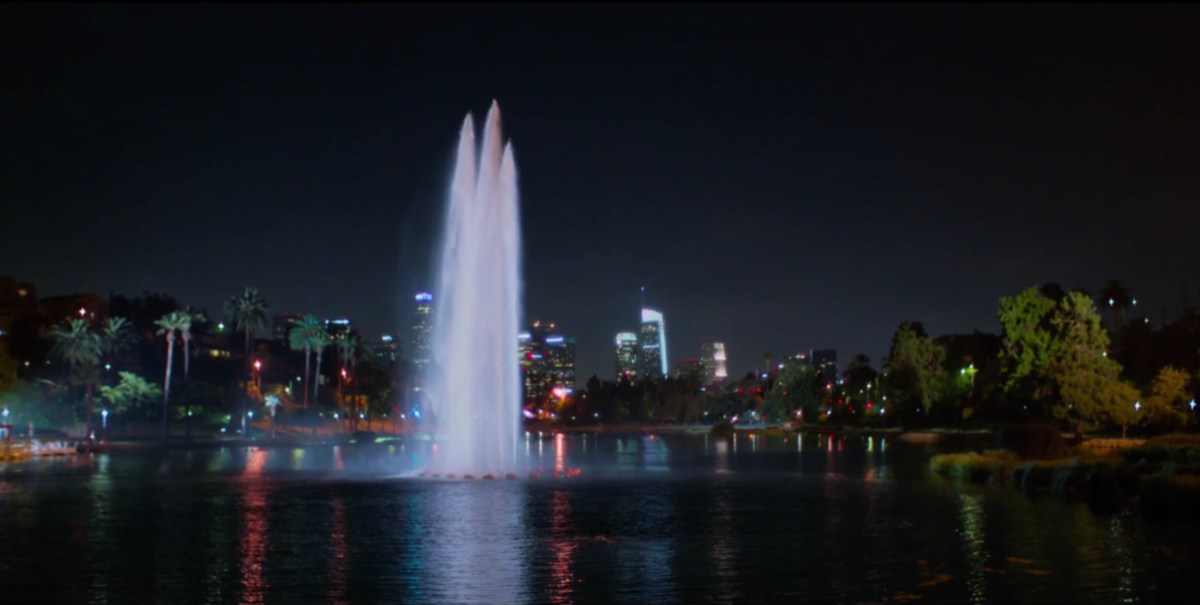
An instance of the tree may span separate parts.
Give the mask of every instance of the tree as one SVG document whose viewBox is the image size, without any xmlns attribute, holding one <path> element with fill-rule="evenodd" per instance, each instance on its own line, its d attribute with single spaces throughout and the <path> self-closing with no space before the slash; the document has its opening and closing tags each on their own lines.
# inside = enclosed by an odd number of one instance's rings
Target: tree
<svg viewBox="0 0 1200 605">
<path fill-rule="evenodd" d="M 878 374 L 870 365 L 870 358 L 861 352 L 852 356 L 843 375 L 844 381 L 844 387 L 847 403 L 859 399 L 863 405 L 862 409 L 865 413 L 871 401 L 871 386 Z"/>
<path fill-rule="evenodd" d="M 259 294 L 256 288 L 247 286 L 240 295 L 232 297 L 225 303 L 224 310 L 232 319 L 236 329 L 243 331 L 245 336 L 245 349 L 247 377 L 247 390 L 253 371 L 253 364 L 251 344 L 253 334 L 266 329 L 269 318 L 269 307 L 267 303 Z M 242 397 L 241 423 L 245 423 L 247 416 L 246 403 L 247 397 Z"/>
<path fill-rule="evenodd" d="M 269 307 L 267 303 L 259 294 L 256 288 L 250 287 L 245 287 L 242 293 L 229 299 L 225 304 L 224 310 L 232 319 L 237 329 L 243 331 L 245 336 L 245 350 L 247 361 L 247 376 L 249 376 L 252 362 L 251 357 L 252 336 L 256 333 L 266 329 L 269 321 Z"/>
<path fill-rule="evenodd" d="M 1110 279 L 1099 292 L 1099 304 L 1110 309 L 1112 316 L 1112 330 L 1115 335 L 1122 326 L 1125 311 L 1137 303 L 1132 297 L 1131 290 L 1121 285 L 1120 280 Z"/>
<path fill-rule="evenodd" d="M 50 353 L 69 365 L 70 372 L 76 381 L 86 385 L 86 436 L 91 439 L 92 431 L 93 399 L 93 385 L 95 380 L 96 366 L 100 361 L 102 353 L 101 340 L 99 336 L 90 330 L 87 321 L 78 319 L 71 319 L 66 323 L 53 326 L 48 333 L 53 343 Z"/>
<path fill-rule="evenodd" d="M 816 419 L 822 402 L 820 394 L 823 389 L 821 382 L 821 375 L 809 364 L 788 359 L 784 359 L 783 366 L 764 402 L 764 407 L 770 415 L 787 415 L 795 417 L 795 412 L 800 411 L 802 417 Z"/>
<path fill-rule="evenodd" d="M 317 342 L 316 334 L 324 329 L 317 318 L 311 315 L 304 315 L 296 326 L 292 328 L 288 335 L 290 349 L 297 351 L 303 351 L 305 355 L 305 372 L 303 388 L 304 395 L 303 400 L 303 407 L 308 408 L 308 386 L 310 382 L 310 359 Z"/>
<path fill-rule="evenodd" d="M 363 340 L 355 330 L 341 335 L 335 340 L 338 356 L 342 366 L 341 371 L 344 377 L 347 365 L 351 369 L 347 378 L 354 386 L 355 396 L 353 400 L 357 403 L 357 381 L 355 377 L 355 372 L 359 351 Z M 343 392 L 340 398 L 339 411 L 343 420 L 340 426 L 344 431 L 346 417 L 343 403 L 345 399 L 345 385 L 343 380 L 342 388 Z M 371 422 L 368 418 L 368 430 Z"/>
<path fill-rule="evenodd" d="M 206 315 L 189 307 L 185 307 L 181 313 L 186 314 L 190 321 L 185 327 L 181 329 L 181 337 L 183 342 L 184 352 L 184 371 L 185 383 L 189 381 L 190 375 L 190 344 L 192 336 L 192 327 L 196 326 L 207 321 Z"/>
<path fill-rule="evenodd" d="M 124 371 L 120 371 L 118 384 L 114 386 L 100 386 L 101 398 L 107 402 L 114 412 L 121 413 L 138 408 L 155 400 L 162 395 L 162 389 L 155 384 L 149 382 L 134 373 Z"/>
<path fill-rule="evenodd" d="M 1150 391 L 1143 400 L 1147 423 L 1172 427 L 1185 423 L 1188 417 L 1186 404 L 1189 400 L 1188 389 L 1190 378 L 1187 372 L 1168 365 L 1160 370 L 1151 384 Z"/>
<path fill-rule="evenodd" d="M 131 347 L 135 339 L 130 321 L 124 317 L 108 317 L 101 326 L 100 343 L 102 352 L 110 361 L 115 357 Z"/>
<path fill-rule="evenodd" d="M 1127 437 L 1128 427 L 1144 419 L 1144 415 L 1140 410 L 1141 404 L 1137 401 L 1139 394 L 1136 388 L 1123 380 L 1111 380 L 1106 382 L 1095 392 L 1094 407 L 1087 411 L 1094 413 L 1097 420 L 1121 427 L 1121 435 L 1123 439 Z"/>
<path fill-rule="evenodd" d="M 1097 417 L 1097 402 L 1121 390 L 1111 384 L 1119 378 L 1121 366 L 1107 355 L 1109 339 L 1091 298 L 1082 292 L 1064 292 L 1052 284 L 1038 288 L 1029 288 L 1017 296 L 1002 298 L 999 316 L 1003 331 L 1001 357 L 1005 391 L 1009 396 L 1031 402 L 1039 406 L 1043 416 L 1052 416 L 1061 420 L 1090 421 Z"/>
<path fill-rule="evenodd" d="M 189 331 L 191 326 L 191 314 L 185 311 L 172 311 L 154 323 L 159 327 L 157 333 L 161 335 L 165 334 L 168 347 L 167 352 L 167 359 L 163 392 L 163 440 L 167 439 L 169 431 L 169 417 L 168 410 L 173 360 L 174 344 L 177 332 Z"/>
<path fill-rule="evenodd" d="M 935 404 L 941 402 L 947 383 L 947 377 L 943 365 L 946 351 L 927 335 L 919 322 L 903 322 L 893 337 L 885 367 L 885 390 L 902 412 L 918 411 L 921 415 L 928 415 Z"/>
<path fill-rule="evenodd" d="M 319 387 L 320 383 L 323 351 L 330 343 L 330 338 L 323 325 L 318 324 L 316 329 L 312 335 L 312 346 L 315 353 L 315 368 L 313 386 L 313 402 L 319 404 Z"/>
</svg>

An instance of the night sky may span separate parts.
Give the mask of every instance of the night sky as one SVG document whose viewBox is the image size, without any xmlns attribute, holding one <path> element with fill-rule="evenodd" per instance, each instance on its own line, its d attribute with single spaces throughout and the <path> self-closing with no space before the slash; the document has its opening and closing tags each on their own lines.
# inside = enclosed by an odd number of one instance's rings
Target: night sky
<svg viewBox="0 0 1200 605">
<path fill-rule="evenodd" d="M 329 6 L 172 6 L 40 8 L 1 7 L 0 190 L 4 211 L 0 272 L 38 285 L 39 295 L 158 291 L 213 312 L 244 285 L 256 285 L 276 310 L 348 316 L 372 338 L 407 323 L 413 291 L 429 287 L 433 248 L 458 125 L 467 110 L 479 116 L 498 99 L 519 166 L 525 241 L 526 316 L 554 320 L 577 341 L 580 383 L 593 373 L 611 377 L 613 333 L 636 326 L 639 285 L 666 315 L 671 360 L 699 354 L 701 341 L 725 340 L 735 375 L 761 363 L 761 355 L 835 346 L 842 360 L 861 350 L 878 364 L 899 321 L 920 319 L 932 334 L 997 329 L 997 298 L 1049 280 L 1097 291 L 1109 277 L 1123 280 L 1155 322 L 1180 313 L 1186 284 L 1200 305 L 1200 11 L 1190 7 L 694 7 L 522 8 Z"/>
</svg>

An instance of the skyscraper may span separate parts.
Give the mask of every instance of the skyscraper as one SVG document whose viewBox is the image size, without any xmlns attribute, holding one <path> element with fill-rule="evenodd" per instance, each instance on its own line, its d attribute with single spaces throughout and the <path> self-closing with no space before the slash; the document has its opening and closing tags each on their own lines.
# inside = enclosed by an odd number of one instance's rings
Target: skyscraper
<svg viewBox="0 0 1200 605">
<path fill-rule="evenodd" d="M 431 345 L 433 325 L 432 311 L 433 307 L 433 295 L 428 292 L 420 292 L 415 297 L 415 307 L 407 357 L 411 365 L 414 390 L 421 390 L 425 383 L 432 358 Z"/>
<path fill-rule="evenodd" d="M 374 348 L 373 352 L 373 356 L 377 364 L 382 368 L 390 368 L 397 359 L 399 355 L 399 343 L 391 334 L 384 334 Z"/>
<path fill-rule="evenodd" d="M 287 343 L 291 329 L 299 325 L 302 317 L 298 314 L 284 312 L 275 314 L 273 318 L 273 326 L 272 333 L 274 340 Z"/>
<path fill-rule="evenodd" d="M 351 321 L 347 318 L 326 318 L 323 323 L 327 333 L 332 338 L 337 338 L 340 336 L 348 334 L 351 330 Z"/>
<path fill-rule="evenodd" d="M 702 343 L 702 361 L 704 368 L 704 383 L 709 384 L 720 383 L 728 377 L 725 346 L 723 342 Z"/>
<path fill-rule="evenodd" d="M 634 332 L 624 331 L 616 334 L 615 343 L 616 365 L 616 380 L 627 378 L 631 381 L 636 381 L 638 374 L 638 343 L 637 336 Z"/>
<path fill-rule="evenodd" d="M 522 332 L 518 335 L 520 361 L 524 390 L 524 395 L 527 402 L 542 401 L 557 387 L 573 391 L 575 384 L 575 355 L 576 343 L 574 338 L 566 337 L 556 331 L 556 323 L 535 321 L 530 326 L 528 331 Z"/>
<path fill-rule="evenodd" d="M 641 312 L 640 347 L 640 367 L 641 375 L 647 378 L 664 378 L 668 375 L 667 362 L 668 358 L 667 341 L 664 317 L 662 313 L 653 309 L 643 308 Z"/>
</svg>

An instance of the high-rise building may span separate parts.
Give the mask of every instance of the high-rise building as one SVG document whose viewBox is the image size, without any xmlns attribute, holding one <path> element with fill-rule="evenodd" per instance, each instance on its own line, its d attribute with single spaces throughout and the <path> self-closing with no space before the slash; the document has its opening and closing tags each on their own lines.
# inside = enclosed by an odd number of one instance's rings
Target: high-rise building
<svg viewBox="0 0 1200 605">
<path fill-rule="evenodd" d="M 350 333 L 351 329 L 351 321 L 347 318 L 326 318 L 323 322 L 327 334 L 333 339 Z"/>
<path fill-rule="evenodd" d="M 575 358 L 576 342 L 574 338 L 565 337 L 560 334 L 549 334 L 546 338 L 544 352 L 544 356 L 546 363 L 550 386 L 552 390 L 556 387 L 560 387 L 569 391 L 573 390 L 575 386 Z"/>
<path fill-rule="evenodd" d="M 300 314 L 283 312 L 273 316 L 272 335 L 274 340 L 283 342 L 287 342 L 292 328 L 299 325 L 302 317 Z"/>
<path fill-rule="evenodd" d="M 704 368 L 704 382 L 707 384 L 718 384 L 725 380 L 728 376 L 725 346 L 723 342 L 702 343 L 702 361 Z"/>
<path fill-rule="evenodd" d="M 399 357 L 399 343 L 392 334 L 384 334 L 376 344 L 373 351 L 373 357 L 378 366 L 384 368 L 390 367 Z"/>
<path fill-rule="evenodd" d="M 837 354 L 835 349 L 820 349 L 816 350 L 812 350 L 810 357 L 813 368 L 822 376 L 822 380 L 827 384 L 833 384 L 837 382 L 838 374 Z"/>
<path fill-rule="evenodd" d="M 556 323 L 535 321 L 530 326 L 529 330 L 518 335 L 520 365 L 521 365 L 525 399 L 530 402 L 543 400 L 557 387 L 573 391 L 575 384 L 575 356 L 576 342 L 574 338 L 566 337 L 556 332 Z"/>
<path fill-rule="evenodd" d="M 624 331 L 616 334 L 615 343 L 616 365 L 616 380 L 628 379 L 635 382 L 638 375 L 638 343 L 637 336 L 634 332 Z"/>
<path fill-rule="evenodd" d="M 431 347 L 433 324 L 433 295 L 428 292 L 421 292 L 415 295 L 415 306 L 407 354 L 407 358 L 411 366 L 414 390 L 421 390 L 425 383 L 432 359 Z"/>
<path fill-rule="evenodd" d="M 668 374 L 667 363 L 668 355 L 664 316 L 661 312 L 653 309 L 643 308 L 641 312 L 640 347 L 640 369 L 641 375 L 647 378 L 665 378 Z"/>
</svg>

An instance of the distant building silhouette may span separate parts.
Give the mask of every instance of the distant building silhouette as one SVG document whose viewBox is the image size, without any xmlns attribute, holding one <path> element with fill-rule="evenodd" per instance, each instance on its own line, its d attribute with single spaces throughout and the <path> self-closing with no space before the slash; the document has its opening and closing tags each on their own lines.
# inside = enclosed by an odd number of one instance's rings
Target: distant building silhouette
<svg viewBox="0 0 1200 605">
<path fill-rule="evenodd" d="M 705 384 L 719 384 L 728 378 L 727 361 L 725 346 L 723 342 L 702 343 L 702 354 L 701 359 L 704 369 L 704 380 Z"/>
<path fill-rule="evenodd" d="M 827 384 L 836 384 L 838 380 L 838 373 L 837 352 L 833 349 L 816 349 L 811 351 L 810 357 L 812 365 L 817 372 L 822 376 L 822 380 Z"/>
</svg>

